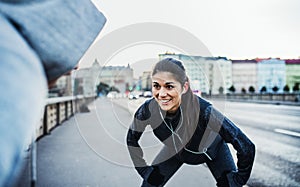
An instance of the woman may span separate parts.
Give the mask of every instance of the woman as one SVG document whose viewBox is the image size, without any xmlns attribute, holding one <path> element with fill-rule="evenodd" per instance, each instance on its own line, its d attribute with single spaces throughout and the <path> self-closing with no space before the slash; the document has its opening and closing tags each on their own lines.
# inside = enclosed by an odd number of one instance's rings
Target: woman
<svg viewBox="0 0 300 187">
<path fill-rule="evenodd" d="M 142 186 L 146 187 L 151 186 L 163 186 L 184 163 L 189 164 L 199 164 L 206 163 L 209 169 L 216 180 L 218 186 L 228 186 L 232 187 L 245 185 L 249 178 L 254 161 L 255 151 L 255 146 L 239 128 L 234 125 L 231 121 L 215 109 L 211 104 L 200 97 L 194 95 L 190 87 L 188 77 L 186 76 L 185 69 L 181 61 L 171 58 L 167 58 L 158 62 L 155 66 L 152 73 L 152 88 L 153 98 L 145 102 L 135 113 L 134 120 L 127 134 L 127 144 L 130 155 L 136 169 L 143 179 Z M 165 145 L 150 166 L 146 162 L 143 158 L 143 152 L 138 142 L 147 125 L 150 125 L 155 136 Z M 237 152 L 237 166 L 236 166 L 229 149 L 227 143 L 231 143 Z"/>
</svg>

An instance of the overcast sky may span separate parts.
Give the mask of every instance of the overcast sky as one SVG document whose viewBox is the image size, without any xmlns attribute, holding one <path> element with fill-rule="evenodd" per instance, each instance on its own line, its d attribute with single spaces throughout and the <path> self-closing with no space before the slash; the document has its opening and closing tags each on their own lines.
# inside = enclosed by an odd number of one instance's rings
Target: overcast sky
<svg viewBox="0 0 300 187">
<path fill-rule="evenodd" d="M 198 38 L 207 48 L 212 56 L 224 56 L 230 59 L 245 59 L 274 57 L 287 58 L 299 58 L 300 54 L 300 0 L 253 0 L 249 1 L 237 0 L 155 0 L 148 1 L 144 0 L 130 0 L 126 1 L 114 0 L 93 0 L 99 10 L 103 12 L 107 19 L 107 23 L 98 38 L 97 42 L 107 35 L 119 29 L 136 23 L 155 22 L 174 25 L 185 30 Z M 109 61 L 104 62 L 107 64 L 114 64 L 131 63 L 150 58 L 156 53 L 165 53 L 162 50 L 179 52 L 168 46 L 160 46 L 156 43 L 155 45 L 151 44 L 124 46 L 122 50 L 115 51 Z M 94 52 L 89 52 L 82 60 L 82 66 L 88 65 L 95 58 L 100 58 L 101 52 L 95 49 Z M 142 57 L 137 57 L 139 53 Z M 105 44 L 109 48 L 109 44 Z"/>
</svg>

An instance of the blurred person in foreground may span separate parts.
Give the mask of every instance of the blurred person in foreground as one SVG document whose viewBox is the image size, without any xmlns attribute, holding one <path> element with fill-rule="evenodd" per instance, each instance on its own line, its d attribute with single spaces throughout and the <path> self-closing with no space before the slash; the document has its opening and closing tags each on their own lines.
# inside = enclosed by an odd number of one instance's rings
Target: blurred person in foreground
<svg viewBox="0 0 300 187">
<path fill-rule="evenodd" d="M 130 155 L 136 170 L 143 179 L 142 187 L 164 186 L 167 182 L 183 164 L 199 165 L 205 162 L 216 181 L 216 185 L 220 187 L 240 187 L 246 184 L 250 176 L 255 156 L 255 146 L 247 136 L 231 121 L 204 99 L 193 94 L 182 62 L 176 59 L 171 58 L 167 58 L 158 62 L 154 67 L 152 74 L 152 88 L 153 98 L 146 101 L 140 107 L 135 114 L 133 122 L 128 131 L 127 138 L 127 144 Z M 143 156 L 143 151 L 139 144 L 139 141 L 147 125 L 150 125 L 155 136 L 164 144 L 162 149 L 155 158 L 151 165 L 147 164 Z M 237 153 L 237 167 L 227 144 L 228 143 L 232 144 Z"/>
<path fill-rule="evenodd" d="M 0 0 L 0 76 L 1 74 L 0 84 L 0 186 L 12 186 L 23 166 L 28 147 L 35 133 L 36 127 L 42 117 L 43 111 L 47 96 L 47 87 L 54 83 L 56 79 L 74 68 L 89 47 L 96 38 L 106 22 L 106 18 L 95 6 L 90 0 L 73 0 L 69 1 L 61 0 Z"/>
</svg>

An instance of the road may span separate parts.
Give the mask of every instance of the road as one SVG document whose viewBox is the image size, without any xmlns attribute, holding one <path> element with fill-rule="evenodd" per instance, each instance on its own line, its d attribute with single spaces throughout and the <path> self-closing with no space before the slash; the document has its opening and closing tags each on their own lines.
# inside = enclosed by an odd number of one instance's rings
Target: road
<svg viewBox="0 0 300 187">
<path fill-rule="evenodd" d="M 255 144 L 256 146 L 256 156 L 252 174 L 247 186 L 276 187 L 288 186 L 293 187 L 300 186 L 300 106 L 291 106 L 267 104 L 241 103 L 242 102 L 228 102 L 223 100 L 210 101 L 221 111 L 240 127 Z M 120 99 L 113 103 L 125 106 L 132 114 L 136 110 L 136 106 L 140 105 L 143 101 L 143 99 L 135 100 L 128 100 Z M 232 154 L 236 154 L 232 148 Z"/>
<path fill-rule="evenodd" d="M 273 105 L 261 104 L 242 103 L 226 102 L 225 112 L 229 118 L 233 120 L 253 141 L 256 145 L 257 150 L 254 168 L 249 182 L 249 186 L 264 186 L 273 187 L 286 186 L 293 187 L 300 186 L 300 111 L 300 107 L 294 106 Z"/>
</svg>

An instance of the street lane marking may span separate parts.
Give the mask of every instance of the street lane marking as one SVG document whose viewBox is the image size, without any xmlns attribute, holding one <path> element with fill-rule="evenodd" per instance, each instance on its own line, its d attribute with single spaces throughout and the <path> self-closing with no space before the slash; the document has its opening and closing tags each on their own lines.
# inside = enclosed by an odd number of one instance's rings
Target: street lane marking
<svg viewBox="0 0 300 187">
<path fill-rule="evenodd" d="M 280 133 L 294 136 L 299 137 L 300 137 L 300 133 L 292 131 L 281 129 L 276 129 L 273 131 Z"/>
</svg>

